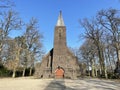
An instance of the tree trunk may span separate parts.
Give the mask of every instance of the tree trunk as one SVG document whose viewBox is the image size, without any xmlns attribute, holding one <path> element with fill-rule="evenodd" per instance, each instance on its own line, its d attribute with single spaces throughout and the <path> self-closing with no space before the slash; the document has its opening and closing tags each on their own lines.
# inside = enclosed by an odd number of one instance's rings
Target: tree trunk
<svg viewBox="0 0 120 90">
<path fill-rule="evenodd" d="M 120 75 L 120 50 L 118 50 L 118 61 L 117 68 L 118 70 L 117 71 L 119 74 Z M 119 77 L 120 77 L 120 76 L 119 76 Z"/>
<path fill-rule="evenodd" d="M 105 78 L 108 79 L 107 69 L 105 67 Z"/>
<path fill-rule="evenodd" d="M 95 73 L 96 77 L 98 77 L 97 70 L 97 68 L 95 68 Z"/>
<path fill-rule="evenodd" d="M 87 73 L 90 78 L 90 68 L 88 60 L 87 62 L 87 69 L 88 73 Z"/>
<path fill-rule="evenodd" d="M 117 60 L 119 63 L 120 61 L 120 50 L 119 50 L 116 48 Z"/>
<path fill-rule="evenodd" d="M 118 59 L 119 61 L 118 61 L 120 65 L 120 51 L 119 49 L 118 52 Z"/>
<path fill-rule="evenodd" d="M 102 47 L 100 50 L 100 46 L 98 46 L 98 50 L 99 60 L 101 68 L 101 73 L 102 71 L 101 75 L 104 76 L 105 76 L 105 70 L 104 57 Z"/>
<path fill-rule="evenodd" d="M 14 79 L 16 75 L 16 69 L 14 68 L 12 76 Z"/>
<path fill-rule="evenodd" d="M 108 47 L 108 51 L 107 55 L 108 53 L 108 58 L 111 70 L 113 73 L 113 69 L 111 61 L 110 52 L 109 48 Z"/>
<path fill-rule="evenodd" d="M 90 67 L 88 67 L 88 75 L 90 78 Z"/>
<path fill-rule="evenodd" d="M 101 69 L 102 68 L 99 68 L 99 72 L 100 76 L 100 78 L 102 73 Z"/>
<path fill-rule="evenodd" d="M 117 62 L 116 69 L 119 69 L 120 67 L 120 50 L 117 49 L 116 51 L 117 53 L 117 60 L 118 58 Z"/>
<path fill-rule="evenodd" d="M 94 61 L 93 58 L 91 64 L 92 62 L 92 77 L 95 77 L 95 69 L 94 65 Z"/>
<path fill-rule="evenodd" d="M 24 77 L 25 76 L 25 72 L 26 68 L 24 68 L 23 71 L 22 76 Z"/>
<path fill-rule="evenodd" d="M 33 75 L 32 74 L 32 66 L 30 69 L 29 76 Z"/>
</svg>

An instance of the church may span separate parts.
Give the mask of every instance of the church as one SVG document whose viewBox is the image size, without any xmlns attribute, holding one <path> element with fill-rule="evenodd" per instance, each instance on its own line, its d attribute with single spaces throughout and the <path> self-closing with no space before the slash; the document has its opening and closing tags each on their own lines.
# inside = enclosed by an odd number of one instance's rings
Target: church
<svg viewBox="0 0 120 90">
<path fill-rule="evenodd" d="M 35 76 L 39 78 L 69 78 L 73 79 L 79 77 L 81 73 L 80 72 L 80 67 L 77 57 L 71 52 L 67 46 L 66 37 L 66 27 L 64 23 L 63 16 L 62 18 L 62 13 L 61 10 L 58 18 L 57 23 L 55 27 L 54 34 L 54 43 L 53 47 L 42 59 L 41 63 L 38 63 L 35 68 Z"/>
</svg>

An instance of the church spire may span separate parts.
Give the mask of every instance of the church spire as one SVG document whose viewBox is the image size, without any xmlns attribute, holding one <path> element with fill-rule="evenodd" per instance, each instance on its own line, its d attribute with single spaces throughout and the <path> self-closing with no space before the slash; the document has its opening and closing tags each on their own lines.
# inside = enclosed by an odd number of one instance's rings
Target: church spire
<svg viewBox="0 0 120 90">
<path fill-rule="evenodd" d="M 58 18 L 58 20 L 56 26 L 65 26 L 64 23 L 62 16 L 62 12 L 61 10 Z"/>
</svg>

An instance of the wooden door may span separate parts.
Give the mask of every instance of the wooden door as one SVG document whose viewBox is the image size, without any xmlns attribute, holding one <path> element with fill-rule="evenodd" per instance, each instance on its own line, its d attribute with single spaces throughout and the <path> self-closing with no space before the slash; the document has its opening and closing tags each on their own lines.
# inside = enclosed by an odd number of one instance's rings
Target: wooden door
<svg viewBox="0 0 120 90">
<path fill-rule="evenodd" d="M 58 68 L 57 70 L 56 68 L 55 74 L 55 78 L 64 78 L 64 70 L 62 68 Z"/>
</svg>

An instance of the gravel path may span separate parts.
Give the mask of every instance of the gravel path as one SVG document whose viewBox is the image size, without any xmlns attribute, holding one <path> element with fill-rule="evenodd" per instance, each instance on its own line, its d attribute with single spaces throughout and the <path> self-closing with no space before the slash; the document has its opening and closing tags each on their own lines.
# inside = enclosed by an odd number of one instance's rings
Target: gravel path
<svg viewBox="0 0 120 90">
<path fill-rule="evenodd" d="M 14 79 L 10 78 L 6 78 L 4 79 L 0 79 L 0 90 L 120 90 L 120 82 L 117 82 L 108 80 L 92 79 L 81 79 L 77 80 L 61 79 L 39 79 L 23 78 L 16 78 Z"/>
</svg>

